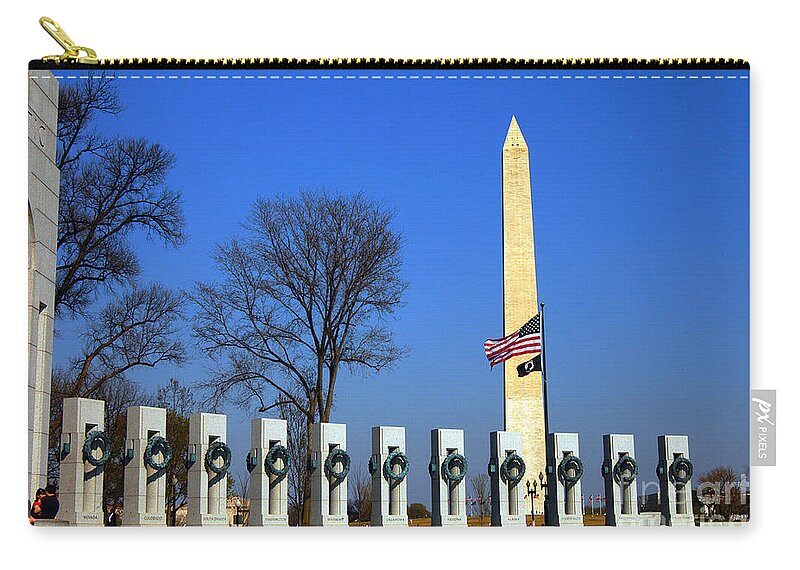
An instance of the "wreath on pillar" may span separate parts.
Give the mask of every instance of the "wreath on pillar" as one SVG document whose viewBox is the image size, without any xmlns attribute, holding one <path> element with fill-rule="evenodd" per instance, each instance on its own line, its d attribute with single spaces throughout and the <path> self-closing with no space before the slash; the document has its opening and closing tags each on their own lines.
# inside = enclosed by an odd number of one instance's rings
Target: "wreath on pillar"
<svg viewBox="0 0 800 570">
<path fill-rule="evenodd" d="M 227 444 L 221 441 L 214 441 L 209 446 L 205 456 L 205 464 L 207 469 L 218 475 L 221 475 L 227 472 L 231 464 L 232 455 L 231 450 Z M 223 455 L 223 464 L 220 466 L 215 465 L 214 461 L 219 455 Z"/>
<path fill-rule="evenodd" d="M 638 474 L 638 464 L 634 458 L 628 455 L 625 455 L 620 458 L 614 466 L 613 471 L 614 479 L 619 483 L 630 484 L 635 480 Z"/>
<path fill-rule="evenodd" d="M 111 453 L 111 441 L 104 431 L 96 430 L 87 434 L 83 447 L 83 460 L 96 467 L 104 465 L 110 457 Z M 102 456 L 99 458 L 94 457 L 93 451 L 98 444 L 102 451 Z"/>
<path fill-rule="evenodd" d="M 451 452 L 444 460 L 442 464 L 442 474 L 444 478 L 451 482 L 457 483 L 463 480 L 467 472 L 468 466 L 467 460 L 463 455 L 456 452 Z M 461 472 L 457 474 L 453 472 L 453 467 L 458 467 Z"/>
<path fill-rule="evenodd" d="M 350 470 L 351 464 L 351 459 L 348 453 L 344 450 L 340 448 L 332 449 L 325 460 L 324 468 L 326 476 L 330 479 L 338 481 L 343 481 L 347 476 Z M 342 464 L 342 470 L 338 472 L 334 470 L 334 465 L 338 463 Z"/>
<path fill-rule="evenodd" d="M 399 450 L 395 450 L 389 454 L 383 464 L 383 469 L 384 475 L 388 480 L 393 481 L 400 482 L 404 480 L 408 472 L 410 466 L 410 462 L 405 454 Z M 394 465 L 400 465 L 402 470 L 398 473 L 394 473 L 392 469 Z"/>
<path fill-rule="evenodd" d="M 580 458 L 572 454 L 569 454 L 562 459 L 558 467 L 558 473 L 559 477 L 563 482 L 574 484 L 580 480 L 584 471 L 584 467 Z M 574 470 L 574 475 L 569 475 L 568 470 Z"/>
<path fill-rule="evenodd" d="M 287 448 L 280 444 L 275 444 L 268 451 L 265 458 L 265 468 L 268 473 L 275 476 L 279 479 L 284 478 L 288 473 L 290 460 Z M 276 467 L 278 458 L 283 461 L 283 468 L 279 469 Z"/>
<path fill-rule="evenodd" d="M 170 445 L 166 439 L 161 436 L 155 435 L 149 439 L 144 451 L 144 461 L 146 465 L 157 471 L 165 469 L 172 459 L 173 453 Z M 163 458 L 161 462 L 156 461 L 154 457 L 158 452 L 162 453 Z"/>
<path fill-rule="evenodd" d="M 687 457 L 677 457 L 672 463 L 669 468 L 669 477 L 677 487 L 682 487 L 691 480 L 693 472 L 693 464 Z M 684 475 L 679 474 L 683 471 Z"/>
<path fill-rule="evenodd" d="M 500 475 L 503 480 L 511 484 L 519 483 L 523 478 L 526 470 L 526 466 L 522 457 L 515 453 L 508 454 L 500 466 Z M 517 468 L 517 475 L 511 475 L 511 469 Z"/>
</svg>

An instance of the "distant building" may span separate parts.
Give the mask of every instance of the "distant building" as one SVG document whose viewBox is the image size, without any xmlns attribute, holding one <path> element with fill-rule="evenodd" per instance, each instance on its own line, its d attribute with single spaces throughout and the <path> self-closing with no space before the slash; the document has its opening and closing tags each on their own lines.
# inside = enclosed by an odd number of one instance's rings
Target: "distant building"
<svg viewBox="0 0 800 570">
<path fill-rule="evenodd" d="M 232 496 L 227 498 L 226 509 L 228 521 L 228 526 L 247 526 L 249 513 L 249 499 L 236 496 Z M 176 526 L 186 526 L 187 505 L 184 505 L 176 510 Z M 242 518 L 237 519 L 237 515 Z"/>
</svg>

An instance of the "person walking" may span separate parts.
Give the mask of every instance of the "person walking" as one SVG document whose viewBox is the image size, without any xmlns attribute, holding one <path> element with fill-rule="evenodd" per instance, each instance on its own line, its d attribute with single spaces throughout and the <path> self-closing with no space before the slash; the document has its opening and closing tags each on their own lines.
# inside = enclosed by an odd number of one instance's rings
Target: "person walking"
<svg viewBox="0 0 800 570">
<path fill-rule="evenodd" d="M 114 503 L 113 499 L 107 499 L 106 503 L 105 510 L 104 526 L 116 526 L 116 522 L 115 519 L 116 517 L 114 509 Z"/>
</svg>

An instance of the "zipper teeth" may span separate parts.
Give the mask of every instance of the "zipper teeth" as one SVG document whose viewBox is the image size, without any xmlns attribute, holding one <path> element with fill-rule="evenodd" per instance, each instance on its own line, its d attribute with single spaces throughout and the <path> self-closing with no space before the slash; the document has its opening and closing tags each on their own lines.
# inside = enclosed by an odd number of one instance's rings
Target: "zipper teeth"
<svg viewBox="0 0 800 570">
<path fill-rule="evenodd" d="M 205 59 L 161 58 L 116 58 L 99 60 L 99 67 L 118 68 L 215 68 L 223 67 L 292 69 L 301 68 L 327 69 L 331 68 L 352 69 L 377 68 L 422 68 L 439 69 L 454 68 L 563 69 L 658 69 L 662 68 L 749 69 L 749 63 L 744 59 L 721 58 L 659 58 L 653 59 L 619 58 L 538 59 L 480 58 L 402 59 L 384 58 L 339 58 L 317 59 L 261 58 L 227 58 Z M 40 61 L 31 64 L 42 64 L 48 67 L 92 67 L 91 65 L 49 61 L 45 62 Z"/>
</svg>

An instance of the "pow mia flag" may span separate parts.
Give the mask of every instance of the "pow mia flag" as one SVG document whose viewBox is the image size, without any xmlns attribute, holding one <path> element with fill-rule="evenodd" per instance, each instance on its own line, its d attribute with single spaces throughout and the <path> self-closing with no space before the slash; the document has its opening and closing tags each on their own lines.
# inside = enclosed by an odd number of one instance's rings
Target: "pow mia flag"
<svg viewBox="0 0 800 570">
<path fill-rule="evenodd" d="M 517 372 L 519 377 L 523 377 L 534 371 L 542 371 L 541 360 L 541 354 L 538 354 L 529 360 L 524 362 L 517 366 Z"/>
</svg>

